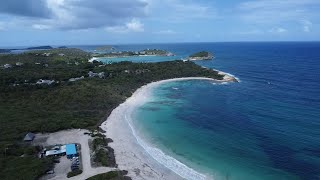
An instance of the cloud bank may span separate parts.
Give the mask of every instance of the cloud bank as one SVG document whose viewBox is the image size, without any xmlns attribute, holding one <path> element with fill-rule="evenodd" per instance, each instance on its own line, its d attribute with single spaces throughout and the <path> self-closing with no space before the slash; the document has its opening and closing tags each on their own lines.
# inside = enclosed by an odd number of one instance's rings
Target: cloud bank
<svg viewBox="0 0 320 180">
<path fill-rule="evenodd" d="M 6 0 L 5 2 L 1 2 L 0 9 L 0 13 L 8 14 L 13 15 L 29 17 L 49 18 L 52 14 L 51 10 L 47 7 L 47 1 L 45 0 Z"/>
<path fill-rule="evenodd" d="M 1 3 L 0 10 L 0 14 L 5 14 L 22 18 L 29 21 L 33 24 L 32 27 L 36 29 L 52 29 L 50 28 L 72 30 L 106 27 L 110 27 L 127 23 L 136 18 L 144 17 L 146 13 L 146 9 L 147 3 L 142 0 L 95 0 L 93 1 L 81 0 L 9 0 Z"/>
</svg>

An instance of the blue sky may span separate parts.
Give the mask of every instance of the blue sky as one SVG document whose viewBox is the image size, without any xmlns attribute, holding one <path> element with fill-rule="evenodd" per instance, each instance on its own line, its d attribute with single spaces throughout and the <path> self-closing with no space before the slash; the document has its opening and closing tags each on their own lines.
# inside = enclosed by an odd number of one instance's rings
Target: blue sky
<svg viewBox="0 0 320 180">
<path fill-rule="evenodd" d="M 0 46 L 37 45 L 69 45 L 92 44 L 111 44 L 144 43 L 189 42 L 213 42 L 236 41 L 320 41 L 320 0 L 230 0 L 226 1 L 216 0 L 22 0 L 7 0 L 1 3 L 0 10 Z"/>
</svg>

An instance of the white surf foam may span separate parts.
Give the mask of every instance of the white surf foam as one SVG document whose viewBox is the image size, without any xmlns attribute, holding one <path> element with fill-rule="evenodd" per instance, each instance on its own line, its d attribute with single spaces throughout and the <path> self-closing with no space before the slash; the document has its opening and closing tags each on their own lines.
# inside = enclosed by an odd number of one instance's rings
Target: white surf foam
<svg viewBox="0 0 320 180">
<path fill-rule="evenodd" d="M 241 82 L 239 78 L 233 75 L 233 74 L 223 72 L 225 73 L 225 74 L 233 77 L 240 83 Z"/>
<path fill-rule="evenodd" d="M 228 82 L 220 82 L 222 83 L 218 82 L 213 82 L 212 85 L 227 85 L 231 83 Z"/>
<path fill-rule="evenodd" d="M 152 147 L 142 140 L 136 133 L 131 123 L 131 120 L 125 114 L 125 118 L 129 125 L 133 133 L 133 134 L 137 141 L 149 155 L 157 161 L 164 166 L 168 168 L 183 178 L 187 179 L 188 180 L 203 180 L 207 179 L 206 176 L 190 168 L 184 164 L 172 157 L 167 155 L 162 151 L 158 148 Z"/>
</svg>

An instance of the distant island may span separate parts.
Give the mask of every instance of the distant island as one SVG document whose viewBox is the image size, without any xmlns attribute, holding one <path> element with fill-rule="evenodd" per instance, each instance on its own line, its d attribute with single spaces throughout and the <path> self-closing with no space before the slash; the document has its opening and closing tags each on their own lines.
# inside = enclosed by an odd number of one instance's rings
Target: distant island
<svg viewBox="0 0 320 180">
<path fill-rule="evenodd" d="M 114 50 L 116 49 L 112 46 L 108 45 L 104 46 L 102 46 L 95 49 L 97 51 L 109 51 Z"/>
<path fill-rule="evenodd" d="M 46 50 L 55 49 L 51 46 L 37 46 L 35 47 L 21 48 L 5 49 L 0 49 L 0 53 L 11 53 L 12 51 L 19 50 Z"/>
<path fill-rule="evenodd" d="M 165 50 L 155 49 L 144 49 L 146 50 L 136 51 L 124 51 L 112 52 L 100 54 L 98 53 L 94 54 L 93 57 L 99 57 L 116 58 L 124 57 L 139 56 L 174 56 L 174 54 L 170 52 Z"/>
<path fill-rule="evenodd" d="M 0 53 L 10 53 L 12 51 L 9 49 L 0 49 Z"/>
<path fill-rule="evenodd" d="M 209 52 L 203 51 L 199 52 L 193 54 L 188 57 L 188 60 L 192 61 L 199 60 L 211 60 L 215 57 L 212 56 L 214 55 Z"/>
<path fill-rule="evenodd" d="M 35 47 L 31 47 L 24 49 L 20 49 L 23 50 L 38 50 L 36 49 L 42 50 L 49 49 L 53 49 L 53 47 L 49 46 L 39 46 Z"/>
</svg>

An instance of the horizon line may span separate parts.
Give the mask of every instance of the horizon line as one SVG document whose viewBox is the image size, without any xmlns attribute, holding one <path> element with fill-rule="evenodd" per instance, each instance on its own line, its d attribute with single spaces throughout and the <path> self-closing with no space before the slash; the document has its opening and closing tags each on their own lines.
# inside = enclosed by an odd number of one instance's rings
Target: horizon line
<svg viewBox="0 0 320 180">
<path fill-rule="evenodd" d="M 92 43 L 86 44 L 51 44 L 53 45 L 48 44 L 44 44 L 38 45 L 39 44 L 29 45 L 20 45 L 8 46 L 4 46 L 0 45 L 0 49 L 5 49 L 11 47 L 28 47 L 33 46 L 31 47 L 38 46 L 97 46 L 116 45 L 114 46 L 121 45 L 147 45 L 166 44 L 198 44 L 221 43 L 319 43 L 320 41 L 320 40 L 305 41 L 301 41 L 293 40 L 292 41 L 288 40 L 286 41 L 217 41 L 191 42 L 156 42 L 136 43 L 131 43 L 133 42 L 127 43 L 109 43 L 101 44 L 103 43 L 91 44 Z"/>
</svg>

